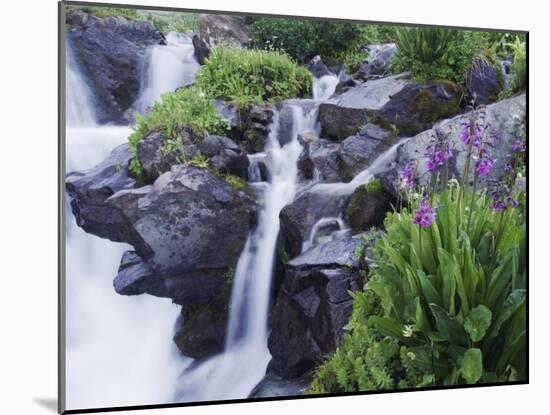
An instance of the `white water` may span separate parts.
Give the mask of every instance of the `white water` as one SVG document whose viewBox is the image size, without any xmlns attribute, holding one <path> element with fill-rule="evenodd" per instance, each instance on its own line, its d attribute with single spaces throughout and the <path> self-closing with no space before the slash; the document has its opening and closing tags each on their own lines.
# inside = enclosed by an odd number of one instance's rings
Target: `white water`
<svg viewBox="0 0 550 415">
<path fill-rule="evenodd" d="M 381 154 L 373 161 L 369 167 L 359 173 L 348 183 L 320 183 L 313 186 L 307 190 L 312 192 L 317 191 L 330 193 L 343 196 L 351 194 L 357 187 L 368 183 L 373 179 L 375 175 L 385 172 L 392 168 L 396 160 L 398 146 L 399 147 L 406 139 L 400 141 Z"/>
<path fill-rule="evenodd" d="M 183 374 L 182 379 L 181 399 L 187 401 L 197 401 L 221 399 L 246 398 L 252 390 L 263 378 L 271 356 L 267 347 L 269 301 L 277 238 L 279 231 L 279 211 L 294 199 L 297 188 L 297 161 L 302 149 L 297 139 L 298 132 L 316 130 L 317 117 L 295 105 L 287 104 L 292 106 L 293 122 L 292 141 L 281 147 L 278 140 L 278 117 L 274 116 L 267 145 L 265 158 L 268 171 L 269 181 L 264 192 L 264 204 L 259 216 L 259 222 L 256 230 L 248 238 L 237 265 L 232 290 L 227 339 L 224 352 L 202 363 L 194 369 Z"/>
<path fill-rule="evenodd" d="M 313 85 L 313 97 L 315 100 L 319 100 L 323 101 L 329 99 L 334 93 L 337 85 L 340 79 L 335 75 L 325 75 L 319 78 L 314 78 Z"/>
<path fill-rule="evenodd" d="M 191 38 L 187 35 L 181 33 L 171 32 L 166 35 L 166 45 L 156 45 L 149 48 L 146 68 L 142 82 L 142 89 L 135 106 L 137 111 L 141 114 L 145 114 L 154 102 L 158 101 L 163 93 L 173 91 L 182 86 L 189 85 L 193 82 L 195 74 L 200 67 L 194 56 L 194 49 Z"/>
<path fill-rule="evenodd" d="M 310 231 L 310 235 L 308 239 L 302 243 L 302 248 L 301 252 L 303 253 L 308 250 L 315 245 L 318 234 L 323 228 L 336 224 L 338 227 L 338 231 L 334 231 L 336 232 L 345 231 L 349 229 L 347 225 L 344 220 L 340 217 L 323 217 L 315 223 Z"/>
<path fill-rule="evenodd" d="M 117 271 L 122 253 L 131 247 L 96 237 L 86 233 L 77 226 L 73 215 L 67 206 L 66 250 L 66 409 L 113 406 L 154 404 L 174 402 L 176 378 L 190 361 L 180 356 L 172 340 L 175 322 L 180 308 L 172 304 L 170 300 L 147 296 L 120 297 L 113 289 L 112 282 Z M 90 89 L 79 72 L 71 50 L 67 45 L 68 57 L 66 102 L 68 123 L 66 130 L 66 171 L 85 170 L 101 162 L 117 144 L 127 141 L 130 127 L 96 126 L 93 101 Z"/>
</svg>

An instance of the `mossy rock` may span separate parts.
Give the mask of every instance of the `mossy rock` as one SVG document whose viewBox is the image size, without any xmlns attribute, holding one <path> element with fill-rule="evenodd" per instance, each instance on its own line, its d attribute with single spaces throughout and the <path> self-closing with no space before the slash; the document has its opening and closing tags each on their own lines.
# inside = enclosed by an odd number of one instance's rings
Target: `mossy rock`
<svg viewBox="0 0 550 415">
<path fill-rule="evenodd" d="M 386 213 L 390 208 L 392 199 L 388 193 L 384 190 L 380 180 L 374 180 L 369 183 L 358 187 L 351 196 L 345 209 L 344 218 L 352 230 L 353 234 L 368 230 L 372 227 L 382 225 Z"/>
</svg>

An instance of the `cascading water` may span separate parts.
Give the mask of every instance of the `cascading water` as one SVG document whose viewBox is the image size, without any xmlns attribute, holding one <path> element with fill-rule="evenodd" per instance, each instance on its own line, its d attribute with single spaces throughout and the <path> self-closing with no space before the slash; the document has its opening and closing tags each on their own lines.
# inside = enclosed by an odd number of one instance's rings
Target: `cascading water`
<svg viewBox="0 0 550 415">
<path fill-rule="evenodd" d="M 186 371 L 182 377 L 181 400 L 192 401 L 239 398 L 246 398 L 264 376 L 269 361 L 271 357 L 267 347 L 269 300 L 279 226 L 279 213 L 282 208 L 293 200 L 297 189 L 297 163 L 302 147 L 297 138 L 298 134 L 304 131 L 315 131 L 317 119 L 315 112 L 307 111 L 295 104 L 287 103 L 291 108 L 293 116 L 292 131 L 292 139 L 288 144 L 281 146 L 278 135 L 278 116 L 274 116 L 267 144 L 265 160 L 268 172 L 269 182 L 264 191 L 263 207 L 260 213 L 257 228 L 249 237 L 237 264 L 231 298 L 230 313 L 226 343 L 224 352 L 202 363 L 192 370 Z"/>
<path fill-rule="evenodd" d="M 338 86 L 339 79 L 336 75 L 328 74 L 319 78 L 315 78 L 313 84 L 313 97 L 315 100 L 319 100 L 323 101 L 328 99 L 334 94 L 337 84 Z"/>
<path fill-rule="evenodd" d="M 146 113 L 153 103 L 159 100 L 162 93 L 176 90 L 179 87 L 189 85 L 193 82 L 195 74 L 200 67 L 194 56 L 194 49 L 191 37 L 181 33 L 171 32 L 166 35 L 166 45 L 156 45 L 149 48 L 145 66 L 143 71 L 141 92 L 135 106 L 136 110 L 141 114 Z"/>
<path fill-rule="evenodd" d="M 67 205 L 66 231 L 66 409 L 75 409 L 91 407 L 156 404 L 173 401 L 176 379 L 189 361 L 182 358 L 172 340 L 174 325 L 180 309 L 169 300 L 148 296 L 125 297 L 117 294 L 111 285 L 123 252 L 132 248 L 124 244 L 114 243 L 86 233 L 77 225 Z M 126 141 L 131 129 L 126 126 L 102 126 L 95 123 L 94 102 L 91 92 L 79 70 L 73 51 L 67 44 L 66 113 L 67 117 L 66 140 L 66 171 L 84 170 L 92 167 L 104 159 L 114 147 Z"/>
</svg>

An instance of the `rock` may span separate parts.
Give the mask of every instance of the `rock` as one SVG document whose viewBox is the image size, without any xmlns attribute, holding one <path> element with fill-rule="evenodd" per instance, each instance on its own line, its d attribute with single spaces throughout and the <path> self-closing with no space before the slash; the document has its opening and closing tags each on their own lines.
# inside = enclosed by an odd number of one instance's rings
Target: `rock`
<svg viewBox="0 0 550 415">
<path fill-rule="evenodd" d="M 472 62 L 471 66 L 465 77 L 465 84 L 468 91 L 473 98 L 475 95 L 475 101 L 477 105 L 486 105 L 496 101 L 500 92 L 503 90 L 504 84 L 504 78 L 502 72 L 484 58 L 479 57 L 475 57 Z"/>
<path fill-rule="evenodd" d="M 314 122 L 310 122 L 311 129 L 308 131 L 299 121 L 297 126 L 296 121 L 304 118 L 309 121 L 317 118 L 318 103 L 312 100 L 289 100 L 281 103 L 279 110 L 279 123 L 278 138 L 281 145 L 284 145 L 292 141 L 293 138 L 299 133 L 318 133 L 313 129 Z"/>
<path fill-rule="evenodd" d="M 199 33 L 201 39 L 210 47 L 222 44 L 227 46 L 245 48 L 251 44 L 251 36 L 242 17 L 217 14 L 200 14 L 198 19 Z"/>
<path fill-rule="evenodd" d="M 299 396 L 304 395 L 312 380 L 313 374 L 311 373 L 307 373 L 299 378 L 295 379 L 285 379 L 277 375 L 268 373 L 264 379 L 253 389 L 249 396 L 250 399 L 258 398 L 281 397 Z"/>
<path fill-rule="evenodd" d="M 374 226 L 382 226 L 387 211 L 391 208 L 390 203 L 393 199 L 382 186 L 379 180 L 374 180 L 366 185 L 358 186 L 348 201 L 344 212 L 344 219 L 351 229 L 353 234 L 368 230 Z"/>
<path fill-rule="evenodd" d="M 341 144 L 341 149 L 338 156 L 338 163 L 342 176 L 345 181 L 350 181 L 359 173 L 364 170 L 382 153 L 392 146 L 396 140 L 394 133 L 384 129 L 375 124 L 369 123 L 362 128 L 358 134 L 347 138 Z"/>
<path fill-rule="evenodd" d="M 303 149 L 298 161 L 298 167 L 304 178 L 308 180 L 316 178 L 321 179 L 325 182 L 338 182 L 342 179 L 338 162 L 338 157 L 340 150 L 340 145 L 327 140 L 318 138 L 313 140 L 311 134 L 304 135 L 310 139 L 305 143 Z"/>
<path fill-rule="evenodd" d="M 281 236 L 285 250 L 292 257 L 300 254 L 303 242 L 309 239 L 311 229 L 316 222 L 325 217 L 333 217 L 338 216 L 342 203 L 342 198 L 338 195 L 334 195 L 327 193 L 309 191 L 300 195 L 290 204 L 285 206 L 280 212 Z"/>
<path fill-rule="evenodd" d="M 333 75 L 332 71 L 324 64 L 320 56 L 318 55 L 317 55 L 308 63 L 307 67 L 315 78 L 321 78 L 322 76 L 329 75 Z"/>
<path fill-rule="evenodd" d="M 127 228 L 124 216 L 115 208 L 105 203 L 108 198 L 120 190 L 131 189 L 135 186 L 135 180 L 129 176 L 128 164 L 131 157 L 127 144 L 122 144 L 114 149 L 104 161 L 92 169 L 82 172 L 70 172 L 66 178 L 66 190 L 70 200 L 70 205 L 78 225 L 87 232 L 118 242 L 122 242 L 131 239 L 132 230 Z"/>
<path fill-rule="evenodd" d="M 387 43 L 389 44 L 369 45 L 365 48 L 368 53 L 368 57 L 361 65 L 358 71 L 352 76 L 356 79 L 362 80 L 364 81 L 375 76 L 384 75 L 388 70 L 391 62 L 397 52 L 397 45 L 394 43 Z"/>
<path fill-rule="evenodd" d="M 408 135 L 417 133 L 431 127 L 438 120 L 457 113 L 460 109 L 461 90 L 456 85 L 446 81 L 436 81 L 429 83 L 416 83 L 406 79 L 408 74 L 400 74 L 379 79 L 367 81 L 356 86 L 320 105 L 319 110 L 319 119 L 322 129 L 321 136 L 339 141 L 356 134 L 365 125 L 370 122 L 375 123 L 385 128 L 394 126 L 403 134 Z"/>
<path fill-rule="evenodd" d="M 278 294 L 270 316 L 271 333 L 267 342 L 272 358 L 267 370 L 286 379 L 299 377 L 315 367 L 328 354 L 335 350 L 341 339 L 344 327 L 347 323 L 352 310 L 352 299 L 347 292 L 362 289 L 363 282 L 354 253 L 363 236 L 361 235 L 343 240 L 331 241 L 313 248 L 288 263 L 286 267 L 284 280 Z"/>
<path fill-rule="evenodd" d="M 205 61 L 209 57 L 210 51 L 206 43 L 197 35 L 193 35 L 192 39 L 192 43 L 194 47 L 194 54 L 195 58 L 200 65 L 204 65 Z"/>
<path fill-rule="evenodd" d="M 229 138 L 222 136 L 211 135 L 206 137 L 203 141 L 199 143 L 198 147 L 201 153 L 210 159 L 211 164 L 213 168 L 222 173 L 228 173 L 236 175 L 242 178 L 246 178 L 249 162 L 247 155 L 236 143 Z"/>
<path fill-rule="evenodd" d="M 182 308 L 181 317 L 176 324 L 176 333 L 174 337 L 174 341 L 183 354 L 192 358 L 197 359 L 204 358 L 213 355 L 222 351 L 224 346 L 226 331 L 227 309 L 219 304 L 207 303 L 192 307 L 186 307 Z"/>
<path fill-rule="evenodd" d="M 255 202 L 244 193 L 237 191 L 227 183 L 206 170 L 186 165 L 172 166 L 172 170 L 160 176 L 146 192 L 141 189 L 124 190 L 110 197 L 108 203 L 121 211 L 129 227 L 139 238 L 125 241 L 133 245 L 138 254 L 146 260 L 155 274 L 170 276 L 179 276 L 202 270 L 216 270 L 223 273 L 230 267 L 235 265 L 255 217 Z"/>
<path fill-rule="evenodd" d="M 338 83 L 336 86 L 335 91 L 336 94 L 341 94 L 354 87 L 357 86 L 357 82 L 352 78 L 352 76 L 343 71 L 342 70 L 339 74 L 339 78 Z"/>
<path fill-rule="evenodd" d="M 393 192 L 400 187 L 397 172 L 410 160 L 417 160 L 417 166 L 416 181 L 421 184 L 429 184 L 430 176 L 426 166 L 427 160 L 425 154 L 427 148 L 434 138 L 448 141 L 454 150 L 454 156 L 449 162 L 450 177 L 454 176 L 460 181 L 463 173 L 466 157 L 466 145 L 461 141 L 460 136 L 463 123 L 469 122 L 469 112 L 450 119 L 440 121 L 431 129 L 418 134 L 400 146 L 397 152 L 397 165 L 395 169 L 383 175 L 387 190 Z M 487 106 L 482 110 L 485 114 L 485 122 L 486 130 L 483 138 L 494 144 L 487 146 L 488 155 L 497 161 L 487 177 L 479 179 L 481 184 L 485 183 L 487 179 L 498 179 L 504 176 L 505 170 L 506 157 L 511 151 L 511 145 L 516 139 L 516 117 L 522 119 L 526 114 L 526 95 L 522 94 Z M 473 177 L 473 169 L 475 163 L 471 163 L 470 179 Z"/>
<path fill-rule="evenodd" d="M 155 29 L 147 22 L 118 16 L 102 18 L 80 12 L 76 12 L 69 15 L 67 19 L 68 26 L 67 39 L 75 52 L 77 60 L 81 65 L 92 86 L 96 100 L 99 123 L 114 122 L 125 123 L 124 114 L 132 105 L 138 96 L 141 78 L 140 63 L 144 58 L 148 46 L 166 43 L 163 34 Z"/>
</svg>

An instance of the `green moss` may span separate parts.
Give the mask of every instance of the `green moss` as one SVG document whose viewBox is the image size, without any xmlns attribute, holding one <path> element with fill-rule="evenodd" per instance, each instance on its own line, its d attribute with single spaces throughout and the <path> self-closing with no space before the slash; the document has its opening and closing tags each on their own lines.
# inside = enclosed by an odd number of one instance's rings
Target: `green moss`
<svg viewBox="0 0 550 415">
<path fill-rule="evenodd" d="M 287 264 L 290 260 L 291 259 L 289 254 L 286 249 L 284 242 L 281 238 L 278 244 L 278 252 L 280 261 L 284 264 Z"/>
<path fill-rule="evenodd" d="M 383 189 L 381 182 L 379 179 L 376 179 L 371 181 L 367 184 L 365 186 L 368 193 L 377 193 L 382 191 Z"/>
<path fill-rule="evenodd" d="M 436 81 L 437 84 L 444 84 L 444 86 L 450 93 L 454 93 L 455 96 L 444 101 L 437 100 L 434 96 L 434 92 L 429 89 L 424 89 L 418 92 L 416 96 L 410 103 L 407 109 L 407 113 L 411 115 L 419 114 L 419 119 L 427 128 L 437 121 L 443 119 L 460 112 L 460 94 L 457 92 L 462 90 L 459 86 L 449 81 Z"/>
<path fill-rule="evenodd" d="M 234 188 L 238 191 L 246 192 L 250 192 L 250 189 L 248 183 L 243 179 L 237 176 L 230 174 L 228 174 L 224 176 L 225 181 Z"/>
</svg>

